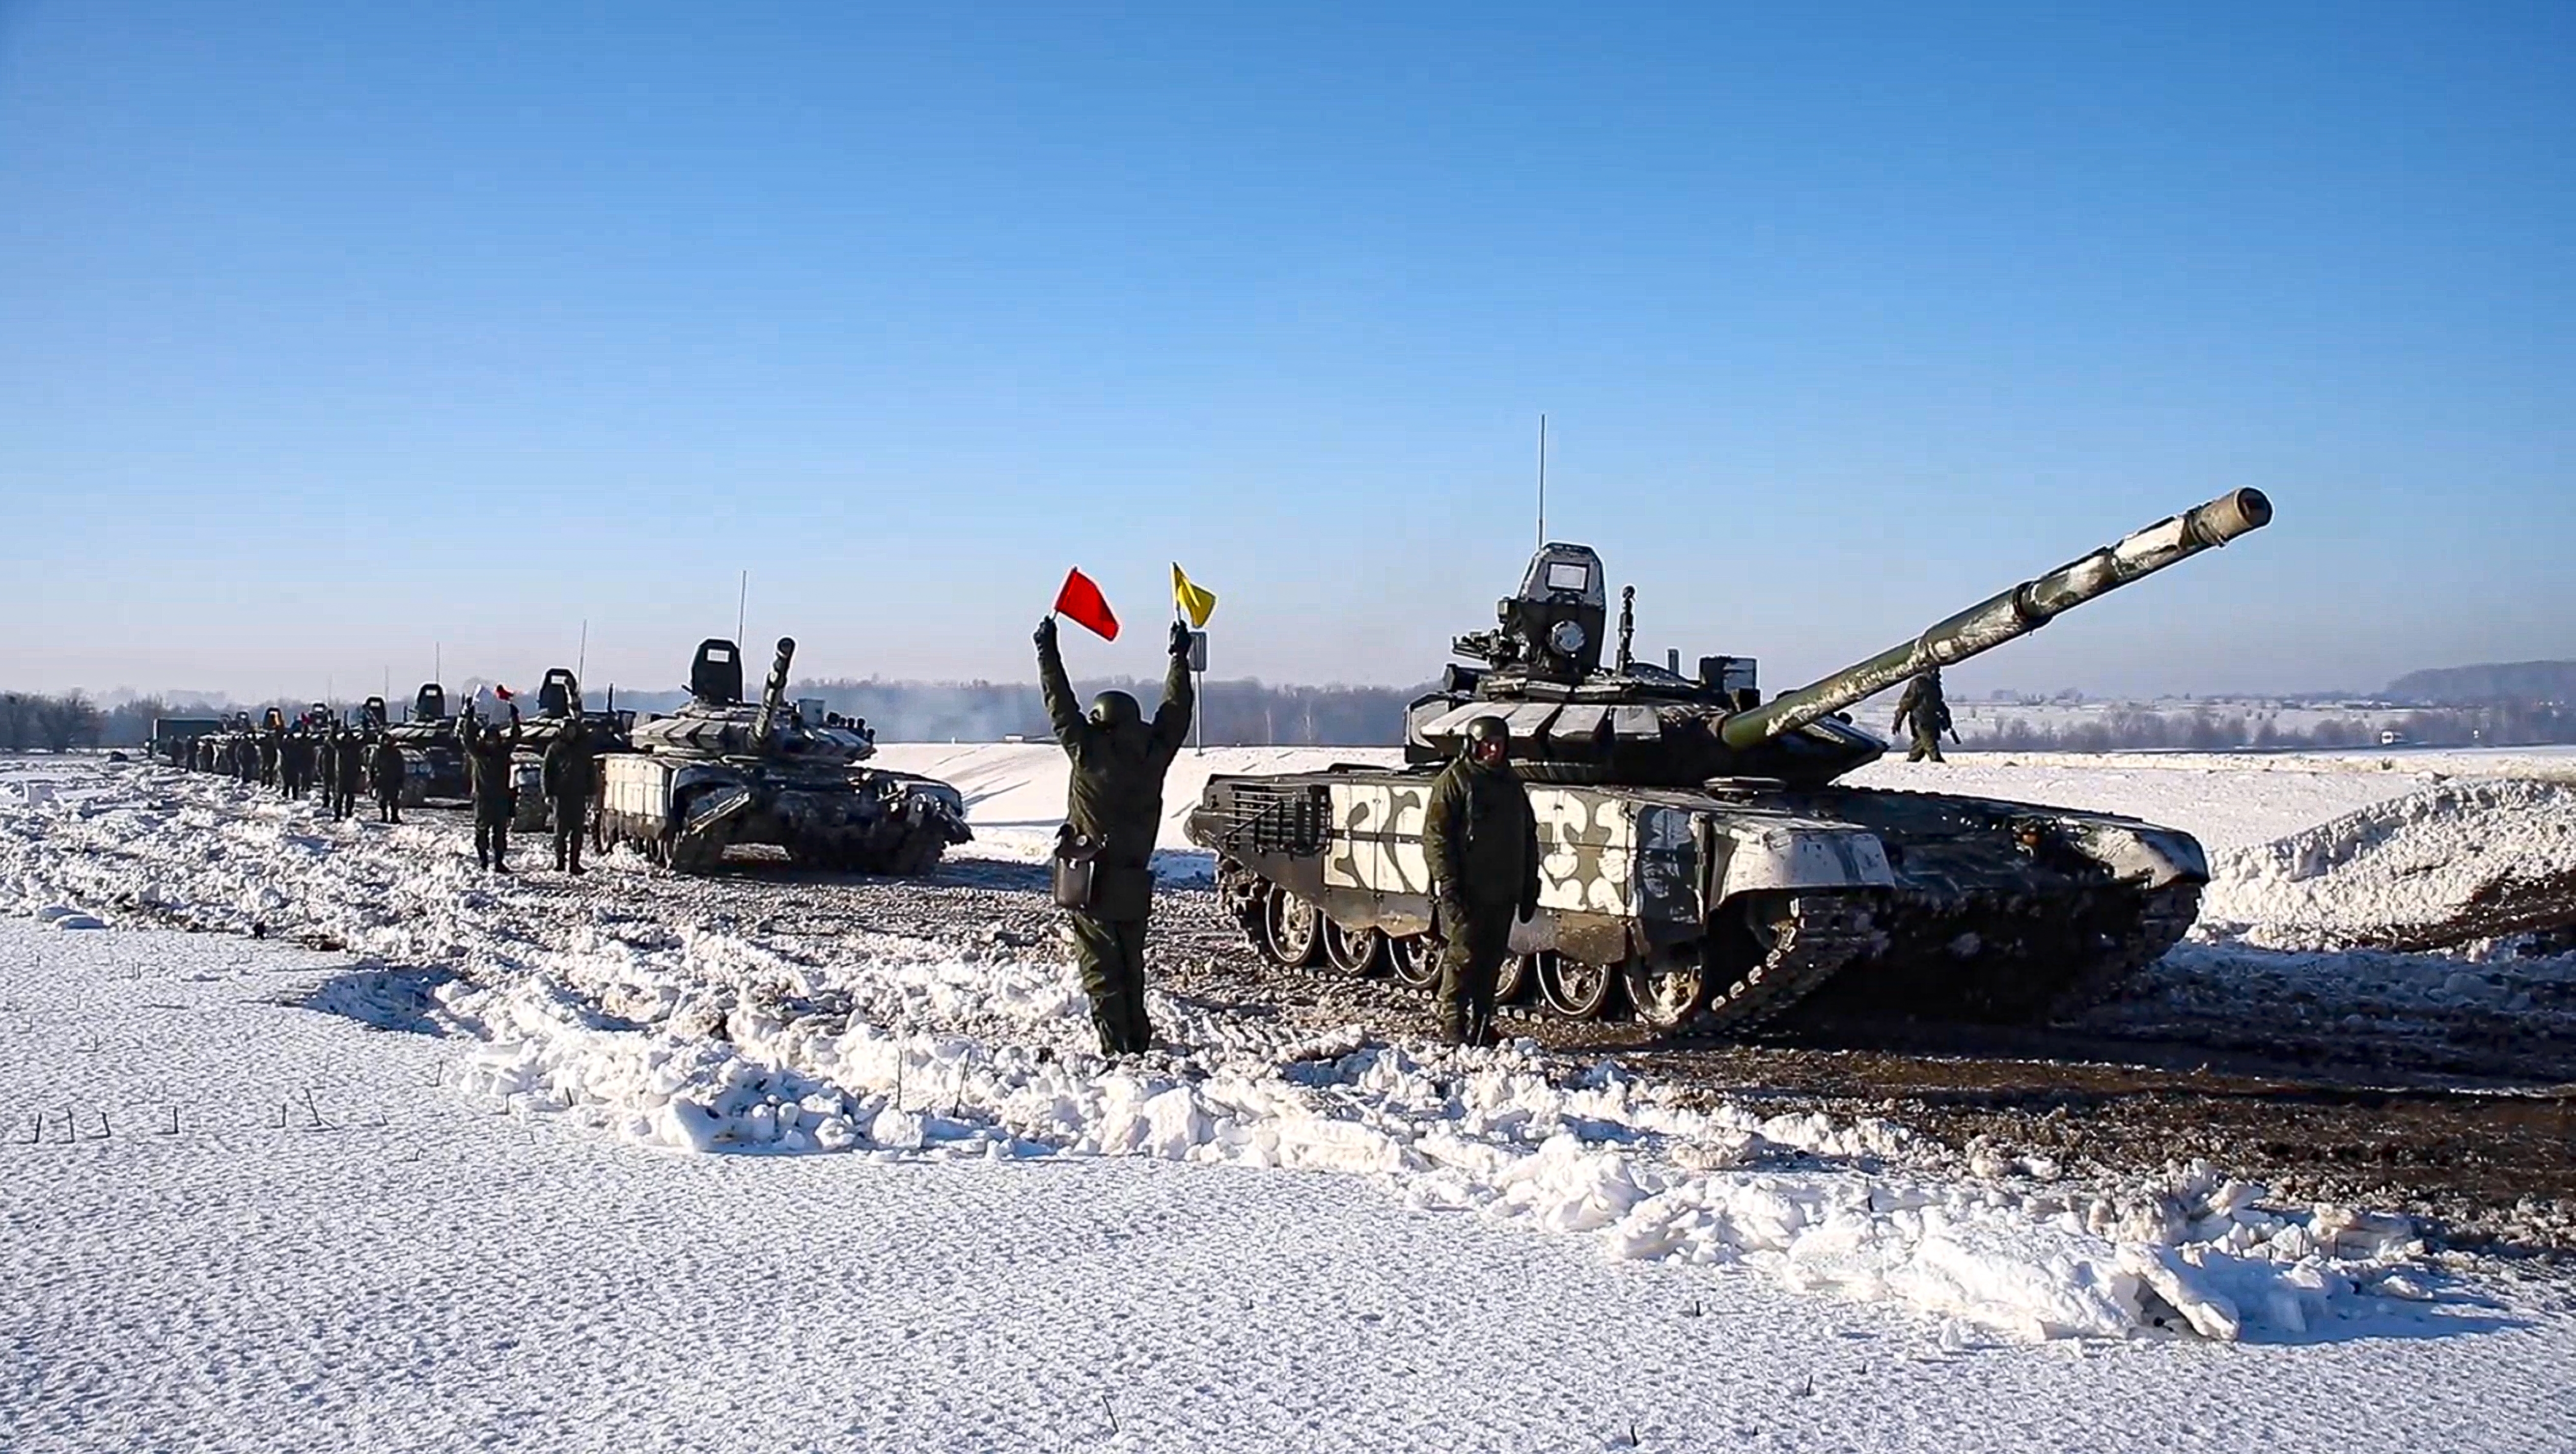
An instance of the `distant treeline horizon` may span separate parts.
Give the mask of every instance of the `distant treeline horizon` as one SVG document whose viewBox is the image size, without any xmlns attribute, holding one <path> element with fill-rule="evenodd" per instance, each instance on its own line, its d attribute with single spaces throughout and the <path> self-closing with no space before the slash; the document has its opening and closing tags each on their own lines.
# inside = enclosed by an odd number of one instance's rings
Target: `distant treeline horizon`
<svg viewBox="0 0 2576 1454">
<path fill-rule="evenodd" d="M 2266 714 L 2213 705 L 2187 708 L 2117 707 L 2074 723 L 2006 715 L 1963 730 L 1964 745 L 1988 749 L 2087 751 L 2368 746 L 2386 729 L 2421 744 L 2514 746 L 2576 742 L 2576 660 L 2452 667 L 2401 676 L 2381 698 L 2305 727 L 2281 725 Z M 1306 685 L 1237 678 L 1205 682 L 1201 696 L 1203 737 L 1214 745 L 1379 746 L 1401 742 L 1404 708 L 1433 686 Z M 795 681 L 790 695 L 866 721 L 881 741 L 988 741 L 1049 735 L 1042 699 L 1035 683 L 834 678 Z M 0 691 L 0 750 L 133 745 L 148 740 L 155 717 L 211 717 L 274 706 L 298 710 L 310 701 L 287 697 L 246 703 L 208 694 L 145 695 L 103 704 L 78 691 L 55 694 Z M 645 713 L 672 711 L 687 700 L 684 691 L 618 692 L 615 705 Z M 1162 683 L 1113 677 L 1076 683 L 1081 697 L 1112 687 L 1132 692 L 1151 710 Z M 2341 703 L 2350 697 L 2308 692 L 2275 700 Z M 398 720 L 409 703 L 391 704 Z M 331 705 L 354 711 L 355 699 Z"/>
</svg>

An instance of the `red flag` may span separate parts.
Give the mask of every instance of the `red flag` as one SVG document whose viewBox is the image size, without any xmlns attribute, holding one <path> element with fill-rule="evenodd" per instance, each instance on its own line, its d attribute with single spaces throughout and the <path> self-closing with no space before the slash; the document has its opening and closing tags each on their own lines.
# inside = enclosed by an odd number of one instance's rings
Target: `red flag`
<svg viewBox="0 0 2576 1454">
<path fill-rule="evenodd" d="M 1115 641 L 1119 628 L 1117 620 L 1097 585 L 1076 567 L 1070 571 L 1055 603 L 1054 610 L 1108 640 Z"/>
</svg>

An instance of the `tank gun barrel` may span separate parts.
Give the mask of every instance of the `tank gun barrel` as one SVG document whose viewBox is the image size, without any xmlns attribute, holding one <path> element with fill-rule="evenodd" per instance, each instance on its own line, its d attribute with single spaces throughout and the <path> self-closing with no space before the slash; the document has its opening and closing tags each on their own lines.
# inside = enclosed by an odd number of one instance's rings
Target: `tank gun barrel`
<svg viewBox="0 0 2576 1454">
<path fill-rule="evenodd" d="M 2149 526 L 2037 578 L 2017 585 L 1932 627 L 1915 639 L 1725 720 L 1719 732 L 1728 747 L 1743 750 L 1808 725 L 1927 670 L 1954 664 L 2034 631 L 2063 612 L 2209 548 L 2221 546 L 2271 522 L 2272 505 L 2258 489 L 2239 489 Z"/>
<path fill-rule="evenodd" d="M 771 741 L 776 725 L 788 710 L 786 696 L 790 667 L 796 644 L 791 637 L 780 637 L 777 642 L 774 663 L 764 685 L 761 707 L 754 728 L 754 742 L 764 747 Z"/>
</svg>

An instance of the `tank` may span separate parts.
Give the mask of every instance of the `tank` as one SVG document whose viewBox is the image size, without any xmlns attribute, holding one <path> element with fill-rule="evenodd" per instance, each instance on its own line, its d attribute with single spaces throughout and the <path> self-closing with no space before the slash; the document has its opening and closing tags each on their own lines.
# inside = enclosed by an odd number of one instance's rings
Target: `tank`
<svg viewBox="0 0 2576 1454">
<path fill-rule="evenodd" d="M 422 684 L 416 692 L 406 720 L 386 726 L 382 736 L 396 743 L 403 753 L 405 778 L 400 801 L 406 807 L 420 807 L 432 799 L 463 800 L 469 792 L 457 719 L 448 714 L 443 686 L 435 682 Z"/>
<path fill-rule="evenodd" d="M 548 830 L 552 825 L 552 802 L 543 789 L 543 755 L 572 721 L 579 720 L 587 733 L 594 753 L 602 755 L 631 750 L 629 737 L 635 714 L 614 709 L 586 710 L 578 680 L 573 670 L 556 666 L 545 673 L 539 688 L 534 716 L 522 717 L 520 742 L 513 756 L 514 826 L 525 831 Z"/>
<path fill-rule="evenodd" d="M 1215 853 L 1220 900 L 1272 963 L 1366 974 L 1385 967 L 1419 987 L 1430 979 L 1431 883 L 1419 839 L 1431 780 L 1478 716 L 1504 717 L 1535 814 L 1543 867 L 1539 910 L 1514 928 L 1503 987 L 1576 1019 L 1628 1010 L 1656 1028 L 1742 1033 L 1789 1014 L 1814 1019 L 1899 1015 L 2009 1023 L 2048 1020 L 2098 1001 L 2180 939 L 2194 920 L 2208 865 L 2188 833 L 2116 816 L 1971 797 L 1842 786 L 1835 780 L 1883 755 L 1888 743 L 1849 721 L 1843 709 L 1925 670 L 1965 660 L 2038 628 L 2076 605 L 2268 524 L 2272 507 L 2260 492 L 2242 489 L 2165 520 L 1978 604 L 1875 656 L 1763 703 L 1751 657 L 1702 656 L 1693 675 L 1632 659 L 1634 589 L 1624 592 L 1614 657 L 1603 661 L 1610 614 L 1602 561 L 1588 546 L 1545 544 L 1491 630 L 1458 637 L 1442 686 L 1407 709 L 1404 769 L 1341 766 L 1303 774 L 1213 777 L 1185 825 L 1190 839 Z"/>
<path fill-rule="evenodd" d="M 712 870 L 735 845 L 772 845 L 802 865 L 896 874 L 927 872 L 951 844 L 969 840 L 963 799 L 953 786 L 927 778 L 864 767 L 876 746 L 864 727 L 813 721 L 785 696 L 795 641 L 782 637 L 759 703 L 744 701 L 740 655 L 733 641 L 709 638 L 696 651 L 690 682 L 691 701 L 674 714 L 641 719 L 631 729 L 631 750 L 602 760 L 602 800 L 595 817 L 602 846 L 630 843 L 654 861 L 686 873 Z"/>
</svg>

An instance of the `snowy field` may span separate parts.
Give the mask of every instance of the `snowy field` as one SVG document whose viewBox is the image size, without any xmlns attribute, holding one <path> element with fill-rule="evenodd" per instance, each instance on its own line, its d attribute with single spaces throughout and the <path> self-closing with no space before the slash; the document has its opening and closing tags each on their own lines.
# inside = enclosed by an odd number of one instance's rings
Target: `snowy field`
<svg viewBox="0 0 2576 1454">
<path fill-rule="evenodd" d="M 1156 1001 L 1177 1052 L 1117 1065 L 1088 1054 L 1079 995 L 1053 948 L 978 929 L 812 928 L 742 884 L 681 882 L 620 855 L 580 885 L 543 872 L 490 881 L 460 862 L 456 820 L 333 824 L 239 787 L 152 769 L 73 762 L 0 765 L 0 1060 L 11 1174 L 1 1190 L 11 1371 L 0 1383 L 0 1447 L 981 1448 L 2570 1448 L 2576 1308 L 2561 1277 L 2427 1251 L 2404 1221 L 2352 1207 L 2287 1206 L 2211 1167 L 2115 1187 L 2061 1185 L 2047 1166 L 1967 1176 L 1896 1125 L 1688 1104 L 1607 1064 L 1567 1069 L 1521 1044 L 1487 1054 L 1280 1029 Z M 2362 836 L 2283 867 L 2281 841 L 2352 820 L 2395 842 L 2431 776 L 2322 770 L 2263 782 L 2177 767 L 1977 764 L 1870 770 L 1873 782 L 2076 802 L 2173 821 L 2309 890 L 2349 869 Z M 981 854 L 1041 844 L 1061 805 L 1061 758 L 1048 748 L 892 748 L 888 764 L 948 777 L 973 801 Z M 1279 767 L 1281 753 L 1185 754 L 1168 796 L 1178 810 L 1206 772 Z M 2554 823 L 2564 804 L 2511 786 L 2510 823 Z M 330 956 L 237 937 L 252 932 L 346 945 Z"/>
</svg>

